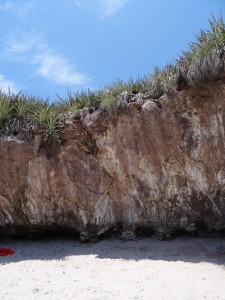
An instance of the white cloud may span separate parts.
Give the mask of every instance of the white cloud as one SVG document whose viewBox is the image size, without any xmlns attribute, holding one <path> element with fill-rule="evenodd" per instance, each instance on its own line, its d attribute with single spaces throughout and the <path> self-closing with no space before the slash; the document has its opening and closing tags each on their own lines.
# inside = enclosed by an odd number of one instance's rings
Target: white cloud
<svg viewBox="0 0 225 300">
<path fill-rule="evenodd" d="M 35 33 L 23 34 L 17 32 L 17 33 L 11 35 L 6 39 L 5 46 L 6 44 L 5 54 L 11 58 L 15 59 L 17 62 L 34 66 L 36 70 L 37 74 L 54 82 L 63 85 L 71 85 L 82 84 L 86 83 L 89 79 L 86 75 L 75 70 L 75 68 L 69 60 L 65 57 L 57 53 L 50 48 L 44 41 L 42 37 L 36 35 Z"/>
<path fill-rule="evenodd" d="M 127 4 L 129 0 L 101 0 L 100 3 L 100 4 L 102 8 L 102 13 L 103 13 L 101 17 L 104 18 L 108 17 L 113 15 L 120 10 Z"/>
<path fill-rule="evenodd" d="M 7 52 L 18 56 L 27 53 L 32 52 L 37 46 L 38 48 L 43 44 L 41 41 L 42 38 L 37 36 L 34 32 L 26 34 L 18 31 L 14 33 L 12 33 L 6 38 L 5 43 Z"/>
<path fill-rule="evenodd" d="M 20 18 L 24 18 L 30 13 L 35 10 L 35 6 L 36 6 L 34 2 L 33 1 L 29 1 L 24 4 L 18 3 L 16 3 L 12 1 L 6 0 L 8 1 L 6 1 L 2 3 L 4 4 L 0 5 L 0 11 L 6 11 L 14 14 Z"/>
<path fill-rule="evenodd" d="M 3 92 L 8 93 L 9 89 L 12 92 L 16 93 L 19 92 L 19 86 L 12 80 L 6 79 L 4 75 L 2 74 L 0 74 L 0 90 Z"/>
<path fill-rule="evenodd" d="M 97 10 L 100 16 L 100 18 L 106 18 L 111 16 L 115 14 L 125 6 L 130 0 L 82 0 L 84 1 L 79 0 L 75 0 L 75 4 L 79 7 L 81 8 L 81 7 L 94 10 Z"/>
<path fill-rule="evenodd" d="M 63 56 L 52 53 L 48 53 L 46 52 L 38 54 L 34 57 L 34 61 L 38 63 L 39 65 L 38 70 L 38 74 L 46 78 L 53 80 L 57 83 L 65 85 L 82 84 L 83 84 L 89 79 L 85 75 L 75 71 L 68 60 L 64 57 Z"/>
</svg>

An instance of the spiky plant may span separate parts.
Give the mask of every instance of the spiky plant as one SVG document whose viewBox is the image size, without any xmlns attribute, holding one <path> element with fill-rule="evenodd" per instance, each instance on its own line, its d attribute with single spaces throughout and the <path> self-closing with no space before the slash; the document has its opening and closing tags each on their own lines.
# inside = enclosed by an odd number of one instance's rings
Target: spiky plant
<svg viewBox="0 0 225 300">
<path fill-rule="evenodd" d="M 75 94 L 75 98 L 76 102 L 77 103 L 79 108 L 81 108 L 88 107 L 86 108 L 94 107 L 98 107 L 98 106 L 100 102 L 99 96 L 98 92 L 92 91 L 89 89 L 85 90 L 87 91 L 83 90 Z"/>
<path fill-rule="evenodd" d="M 4 124 L 10 116 L 12 109 L 12 103 L 7 97 L 7 95 L 1 92 L 0 93 L 0 129 L 2 128 Z"/>
<path fill-rule="evenodd" d="M 59 122 L 59 118 L 57 114 L 53 113 L 51 114 L 49 114 L 45 124 L 43 126 L 43 139 L 45 142 L 48 141 L 55 143 L 59 138 L 60 136 Z"/>
<path fill-rule="evenodd" d="M 41 125 L 45 125 L 46 124 L 48 119 L 48 115 L 50 114 L 51 110 L 50 106 L 47 105 L 47 103 L 37 103 L 34 107 L 34 109 L 30 117 L 31 121 L 32 121 L 37 124 Z"/>
<path fill-rule="evenodd" d="M 100 92 L 98 91 L 92 91 L 89 89 L 85 90 L 82 90 L 79 92 L 72 94 L 72 93 L 68 91 L 68 95 L 66 99 L 64 99 L 61 97 L 57 95 L 57 96 L 59 100 L 58 104 L 62 109 L 71 111 L 75 111 L 81 109 L 85 107 L 88 108 L 93 107 L 97 108 L 99 106 L 100 102 Z"/>
<path fill-rule="evenodd" d="M 212 18 L 213 19 L 209 20 L 210 26 L 210 30 L 201 30 L 200 32 L 196 37 L 196 41 L 189 44 L 189 51 L 183 52 L 182 56 L 179 60 L 177 64 L 177 77 L 183 78 L 188 84 L 198 84 L 214 78 L 219 75 L 219 73 L 225 70 L 224 60 L 225 46 L 225 25 L 222 16 L 217 20 L 212 14 Z"/>
<path fill-rule="evenodd" d="M 118 79 L 112 83 L 108 85 L 104 88 L 103 93 L 104 91 L 106 95 L 108 94 L 112 96 L 112 97 L 116 97 L 123 92 L 127 90 L 127 86 L 123 80 Z M 102 99 L 104 99 L 103 97 Z"/>
<path fill-rule="evenodd" d="M 175 79 L 176 75 L 176 68 L 175 66 L 171 64 L 167 64 L 163 69 L 156 67 L 155 66 L 154 73 L 150 78 L 149 85 L 149 91 L 153 99 L 154 98 L 158 98 L 164 94 L 165 93 L 171 93 L 175 92 L 176 88 L 176 83 Z"/>
<path fill-rule="evenodd" d="M 129 79 L 126 85 L 128 91 L 134 94 L 136 94 L 140 92 L 142 89 L 143 91 L 143 79 L 142 81 L 139 77 L 135 80 L 132 78 Z"/>
<path fill-rule="evenodd" d="M 21 119 L 25 119 L 27 118 L 29 113 L 31 112 L 34 105 L 34 103 L 29 100 L 29 98 L 22 96 L 23 97 L 19 97 L 17 101 L 14 104 L 14 113 L 16 118 Z"/>
<path fill-rule="evenodd" d="M 57 97 L 59 100 L 57 103 L 58 106 L 60 110 L 69 111 L 77 111 L 79 108 L 79 106 L 77 102 L 76 101 L 75 97 L 73 97 L 70 91 L 68 91 L 67 98 L 62 98 L 61 96 L 57 95 Z"/>
<path fill-rule="evenodd" d="M 48 141 L 55 142 L 58 140 L 60 131 L 59 128 L 59 117 L 57 109 L 57 106 L 53 104 L 49 106 L 47 101 L 45 102 L 41 102 L 37 104 L 34 108 L 34 110 L 31 116 L 31 121 L 38 125 L 42 128 L 43 138 L 44 141 Z"/>
</svg>

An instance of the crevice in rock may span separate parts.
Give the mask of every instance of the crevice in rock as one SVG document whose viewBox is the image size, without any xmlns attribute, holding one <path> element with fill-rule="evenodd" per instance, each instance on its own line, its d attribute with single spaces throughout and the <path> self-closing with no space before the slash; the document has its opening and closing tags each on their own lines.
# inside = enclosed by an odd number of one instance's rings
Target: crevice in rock
<svg viewBox="0 0 225 300">
<path fill-rule="evenodd" d="M 160 101 L 160 99 L 153 99 L 153 101 L 161 111 L 162 108 L 162 105 Z"/>
</svg>

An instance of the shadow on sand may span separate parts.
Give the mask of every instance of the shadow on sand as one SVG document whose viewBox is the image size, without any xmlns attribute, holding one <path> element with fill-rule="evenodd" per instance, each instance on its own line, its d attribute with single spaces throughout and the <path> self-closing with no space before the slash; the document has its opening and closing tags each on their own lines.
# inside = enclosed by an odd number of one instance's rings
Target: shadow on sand
<svg viewBox="0 0 225 300">
<path fill-rule="evenodd" d="M 116 239 L 103 240 L 97 243 L 93 243 L 81 244 L 78 239 L 74 239 L 73 237 L 63 237 L 47 236 L 34 241 L 30 240 L 23 240 L 8 238 L 0 239 L 0 247 L 6 247 L 14 250 L 15 254 L 4 257 L 0 257 L 0 265 L 22 261 L 31 260 L 62 260 L 69 256 L 80 256 L 93 255 L 98 259 L 112 259 L 133 260 L 137 261 L 141 260 L 168 261 L 174 262 L 179 261 L 194 263 L 206 262 L 225 266 L 225 238 L 218 237 L 216 238 L 197 238 L 180 236 L 170 241 L 161 241 L 150 238 L 137 239 L 136 241 L 123 241 Z"/>
</svg>

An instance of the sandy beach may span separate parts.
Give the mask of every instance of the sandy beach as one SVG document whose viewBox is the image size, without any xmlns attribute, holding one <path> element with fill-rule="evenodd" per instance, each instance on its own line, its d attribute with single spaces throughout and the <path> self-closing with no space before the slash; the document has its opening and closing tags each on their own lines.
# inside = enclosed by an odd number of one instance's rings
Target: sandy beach
<svg viewBox="0 0 225 300">
<path fill-rule="evenodd" d="M 98 300 L 109 299 L 208 299 L 225 299 L 225 238 L 201 238 L 179 237 L 171 241 L 160 241 L 149 238 L 140 239 L 136 241 L 106 240 L 96 243 L 82 244 L 77 240 L 71 238 L 62 238 L 48 237 L 36 241 L 5 239 L 0 240 L 0 247 L 7 247 L 15 250 L 15 254 L 0 258 L 0 300 L 25 299 L 29 300 L 36 299 L 75 299 L 79 300 L 92 299 Z"/>
</svg>

